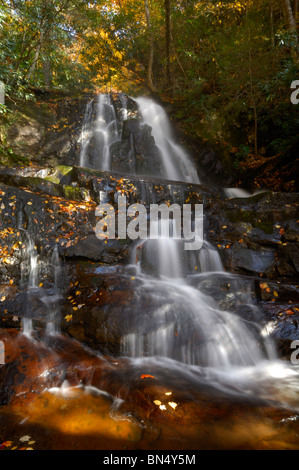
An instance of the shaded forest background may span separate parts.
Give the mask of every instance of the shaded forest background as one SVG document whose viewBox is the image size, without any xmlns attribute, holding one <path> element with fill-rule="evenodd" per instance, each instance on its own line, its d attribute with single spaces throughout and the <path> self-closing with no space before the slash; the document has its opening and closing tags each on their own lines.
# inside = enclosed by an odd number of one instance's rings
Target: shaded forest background
<svg viewBox="0 0 299 470">
<path fill-rule="evenodd" d="M 248 179 L 259 173 L 255 186 L 290 191 L 296 190 L 296 179 L 299 127 L 299 106 L 291 103 L 291 83 L 299 78 L 298 55 L 298 0 L 117 0 L 113 1 L 52 0 L 45 2 L 41 0 L 2 0 L 0 8 L 0 79 L 5 83 L 6 97 L 5 105 L 0 105 L 1 121 L 1 154 L 7 154 L 11 151 L 5 139 L 5 128 L 13 119 L 12 104 L 37 101 L 41 93 L 69 94 L 75 96 L 96 91 L 122 91 L 134 96 L 149 93 L 164 104 L 186 140 L 195 148 L 200 147 L 199 143 L 211 146 L 218 155 L 227 171 L 235 171 L 235 182 L 245 186 Z"/>
</svg>

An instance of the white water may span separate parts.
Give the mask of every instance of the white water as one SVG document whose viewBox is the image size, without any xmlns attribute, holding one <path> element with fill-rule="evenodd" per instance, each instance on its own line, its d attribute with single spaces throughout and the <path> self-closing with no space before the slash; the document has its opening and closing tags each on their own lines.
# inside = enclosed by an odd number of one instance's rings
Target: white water
<svg viewBox="0 0 299 470">
<path fill-rule="evenodd" d="M 26 250 L 27 257 L 29 258 L 29 269 L 28 284 L 29 285 L 25 286 L 26 280 L 26 262 L 21 262 L 21 282 L 23 290 L 25 289 L 26 293 L 25 294 L 25 305 L 21 306 L 25 309 L 24 315 L 22 319 L 22 329 L 23 333 L 27 336 L 31 336 L 33 329 L 33 323 L 30 314 L 28 306 L 28 293 L 36 292 L 38 289 L 38 277 L 39 269 L 38 260 L 38 256 L 34 242 L 31 237 L 27 234 L 28 240 Z"/>
<path fill-rule="evenodd" d="M 256 191 L 252 193 L 248 191 L 241 188 L 224 188 L 224 191 L 227 197 L 230 198 L 248 198 L 264 192 L 267 192 L 267 190 L 256 190 Z"/>
<path fill-rule="evenodd" d="M 60 312 L 58 307 L 58 303 L 60 298 L 59 287 L 59 281 L 61 273 L 61 268 L 59 256 L 58 248 L 56 245 L 52 254 L 51 261 L 51 265 L 54 275 L 54 280 L 53 291 L 51 295 L 47 295 L 42 298 L 43 302 L 48 306 L 48 310 L 46 330 L 49 334 L 58 333 L 60 330 L 59 326 L 60 320 Z"/>
<path fill-rule="evenodd" d="M 159 238 L 140 242 L 133 251 L 132 261 L 135 272 L 134 280 L 135 296 L 128 321 L 128 327 L 122 338 L 121 345 L 121 353 L 131 358 L 132 366 L 137 367 L 143 364 L 150 363 L 177 373 L 186 374 L 191 379 L 205 376 L 207 382 L 231 393 L 243 393 L 275 400 L 299 403 L 296 390 L 298 382 L 298 372 L 295 368 L 277 360 L 275 349 L 270 339 L 262 334 L 263 329 L 259 322 L 248 321 L 243 313 L 249 309 L 256 310 L 251 304 L 250 296 L 241 295 L 240 281 L 224 272 L 218 252 L 207 241 L 199 252 L 187 252 L 182 250 L 182 243 L 176 240 Z M 161 106 L 146 98 L 138 98 L 137 101 L 144 123 L 150 126 L 163 163 L 164 175 L 168 180 L 199 183 L 197 172 L 185 150 L 175 142 L 167 115 Z M 240 298 L 234 311 L 219 306 L 213 293 L 209 294 L 209 288 L 222 287 L 218 277 L 226 278 L 235 287 L 227 296 L 227 300 L 234 297 Z M 253 195 L 241 189 L 225 188 L 227 197 L 248 197 Z M 126 100 L 122 99 L 122 119 L 127 119 Z M 189 276 L 185 275 L 188 267 L 194 273 Z M 195 280 L 200 284 L 194 288 Z"/>
<path fill-rule="evenodd" d="M 161 156 L 165 174 L 164 173 L 165 178 L 175 181 L 181 181 L 191 183 L 199 183 L 199 180 L 196 169 L 192 162 L 190 157 L 182 146 L 175 142 L 169 118 L 163 108 L 152 100 L 144 97 L 140 97 L 134 100 L 138 103 L 144 122 L 152 128 L 152 134 L 159 149 Z"/>
<path fill-rule="evenodd" d="M 40 260 L 33 239 L 29 236 L 28 232 L 24 231 L 28 239 L 25 250 L 27 261 L 22 261 L 21 266 L 21 285 L 23 293 L 23 300 L 22 307 L 23 311 L 22 324 L 22 331 L 26 336 L 30 337 L 34 329 L 32 317 L 32 307 L 31 302 L 34 298 L 39 300 L 46 305 L 47 310 L 46 319 L 46 331 L 49 333 L 55 333 L 59 332 L 59 311 L 58 304 L 60 297 L 58 284 L 61 270 L 59 256 L 57 247 L 54 248 L 52 255 L 44 262 L 45 267 L 49 267 L 53 275 L 53 287 L 50 289 L 44 289 L 40 269 Z"/>
<path fill-rule="evenodd" d="M 85 167 L 87 167 L 87 151 L 92 135 L 92 113 L 93 101 L 95 100 L 91 100 L 91 101 L 87 103 L 85 110 L 82 128 L 81 131 L 81 135 L 79 141 L 81 143 L 80 160 L 80 166 Z"/>
<path fill-rule="evenodd" d="M 134 285 L 135 295 L 130 313 L 129 332 L 122 337 L 121 350 L 123 355 L 129 357 L 132 368 L 143 371 L 150 371 L 159 377 L 176 377 L 178 381 L 184 377 L 191 387 L 207 386 L 226 394 L 238 397 L 243 396 L 299 411 L 299 367 L 278 359 L 273 342 L 264 331 L 260 322 L 262 313 L 251 303 L 251 298 L 246 291 L 239 276 L 225 272 L 218 252 L 206 241 L 200 251 L 184 252 L 182 240 L 162 239 L 140 241 L 133 250 L 130 271 L 135 267 Z M 236 297 L 236 308 L 234 312 L 216 303 L 217 292 L 230 285 L 226 300 Z M 186 276 L 186 265 L 193 268 L 193 274 Z M 254 316 L 250 319 L 245 315 L 249 310 Z"/>
<path fill-rule="evenodd" d="M 121 134 L 118 129 L 116 113 L 109 94 L 99 94 L 96 102 L 97 114 L 96 120 L 93 116 L 93 110 L 95 106 L 94 99 L 87 104 L 85 111 L 80 139 L 81 148 L 80 155 L 80 166 L 107 171 L 111 171 L 111 145 L 121 139 Z M 150 99 L 142 97 L 136 99 L 142 117 L 143 123 L 149 125 L 152 129 L 152 134 L 159 151 L 163 168 L 163 175 L 159 174 L 155 174 L 149 175 L 154 177 L 161 176 L 169 180 L 193 183 L 199 183 L 199 180 L 196 169 L 190 157 L 183 147 L 175 141 L 169 119 L 163 108 Z M 123 94 L 118 94 L 122 105 L 120 118 L 122 122 L 128 119 L 127 96 Z M 130 170 L 131 174 L 135 174 L 133 138 L 132 136 L 130 142 L 130 150 L 127 157 L 130 163 Z"/>
<path fill-rule="evenodd" d="M 81 134 L 81 139 L 80 166 L 95 169 L 100 169 L 106 171 L 110 171 L 110 148 L 111 144 L 119 140 L 120 136 L 118 132 L 117 120 L 114 107 L 111 102 L 111 98 L 109 94 L 99 94 L 97 100 L 97 116 L 95 121 L 93 121 L 92 110 L 93 110 L 94 100 L 90 101 L 86 107 Z M 88 154 L 89 146 L 91 145 L 92 139 L 95 147 L 94 153 L 96 157 L 91 159 Z"/>
<path fill-rule="evenodd" d="M 207 275 L 211 283 L 211 272 L 225 274 L 219 254 L 209 243 L 205 242 L 201 251 L 189 253 L 184 251 L 182 241 L 169 238 L 161 238 L 157 240 L 148 240 L 138 245 L 133 253 L 133 263 L 136 267 L 136 273 L 139 283 L 135 291 L 136 312 L 132 308 L 131 319 L 131 331 L 122 338 L 122 354 L 132 357 L 159 356 L 177 360 L 186 364 L 221 368 L 233 365 L 249 366 L 260 363 L 267 357 L 276 358 L 270 342 L 261 336 L 261 326 L 245 321 L 237 314 L 220 308 L 213 298 L 190 284 L 191 275 L 186 281 L 185 271 L 192 265 L 202 276 Z M 149 306 L 148 312 L 144 311 L 144 304 Z M 217 288 L 217 283 L 214 279 L 213 286 Z M 259 346 L 263 343 L 263 349 Z"/>
</svg>

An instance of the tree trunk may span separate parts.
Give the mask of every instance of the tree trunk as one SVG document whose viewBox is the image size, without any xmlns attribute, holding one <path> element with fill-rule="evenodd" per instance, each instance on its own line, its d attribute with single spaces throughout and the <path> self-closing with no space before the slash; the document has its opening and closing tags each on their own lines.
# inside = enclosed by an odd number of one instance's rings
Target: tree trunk
<svg viewBox="0 0 299 470">
<path fill-rule="evenodd" d="M 148 31 L 149 35 L 150 45 L 149 57 L 148 66 L 148 85 L 151 91 L 156 92 L 157 90 L 154 84 L 153 79 L 153 73 L 154 51 L 154 39 L 152 29 L 150 12 L 148 0 L 144 0 L 145 9 L 145 13 Z"/>
<path fill-rule="evenodd" d="M 273 48 L 275 47 L 275 43 L 274 30 L 273 13 L 273 7 L 271 2 L 270 7 L 270 18 L 271 34 L 271 44 Z"/>
<path fill-rule="evenodd" d="M 45 86 L 48 88 L 51 86 L 52 82 L 52 70 L 51 61 L 49 55 L 50 47 L 52 39 L 52 31 L 50 27 L 50 25 L 48 25 L 48 27 L 45 33 L 45 39 L 44 43 L 45 43 L 43 58 L 42 64 L 44 77 Z"/>
<path fill-rule="evenodd" d="M 258 154 L 258 117 L 256 101 L 254 95 L 253 77 L 252 68 L 252 61 L 251 46 L 249 49 L 248 63 L 249 65 L 250 91 L 250 95 L 252 106 L 254 117 L 254 153 L 256 157 Z"/>
<path fill-rule="evenodd" d="M 33 61 L 27 73 L 27 77 L 26 77 L 28 81 L 30 80 L 35 70 L 39 57 L 42 46 L 43 40 L 43 31 L 41 30 L 40 34 L 40 38 L 38 43 L 36 49 Z"/>
<path fill-rule="evenodd" d="M 294 36 L 294 47 L 291 48 L 291 52 L 294 62 L 298 62 L 299 53 L 298 48 L 298 38 L 296 24 L 295 18 L 293 12 L 291 5 L 290 0 L 283 0 L 284 12 L 289 32 Z"/>
<path fill-rule="evenodd" d="M 50 61 L 47 57 L 46 59 L 43 60 L 43 69 L 45 86 L 48 88 L 51 86 L 52 82 L 52 69 Z"/>
<path fill-rule="evenodd" d="M 292 9 L 291 5 L 290 0 L 283 0 L 283 2 L 285 14 L 286 19 L 289 31 L 293 33 L 296 33 L 296 38 L 297 36 L 296 23 L 294 15 Z"/>
<path fill-rule="evenodd" d="M 170 39 L 171 29 L 171 0 L 165 0 L 165 36 L 166 56 L 166 74 L 167 82 L 169 83 L 171 82 L 170 65 L 170 43 L 171 37 Z"/>
<path fill-rule="evenodd" d="M 172 49 L 179 66 L 189 87 L 191 87 L 190 86 L 189 82 L 188 77 L 184 68 L 180 60 L 176 50 L 175 47 L 174 39 L 171 31 L 171 37 Z"/>
</svg>

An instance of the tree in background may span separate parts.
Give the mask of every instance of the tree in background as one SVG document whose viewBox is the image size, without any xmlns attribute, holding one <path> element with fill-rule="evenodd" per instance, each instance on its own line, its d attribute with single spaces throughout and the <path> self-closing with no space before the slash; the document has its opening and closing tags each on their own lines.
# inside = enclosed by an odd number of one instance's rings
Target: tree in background
<svg viewBox="0 0 299 470">
<path fill-rule="evenodd" d="M 34 87 L 80 91 L 120 89 L 134 94 L 147 90 L 167 101 L 174 102 L 177 117 L 190 133 L 213 142 L 230 142 L 230 147 L 237 147 L 239 155 L 259 154 L 272 155 L 286 148 L 294 152 L 298 119 L 295 107 L 290 105 L 290 83 L 298 77 L 298 47 L 297 0 L 223 0 L 93 0 L 89 2 L 81 0 L 3 0 L 0 12 L 0 57 L 0 74 L 9 94 L 28 96 Z"/>
</svg>

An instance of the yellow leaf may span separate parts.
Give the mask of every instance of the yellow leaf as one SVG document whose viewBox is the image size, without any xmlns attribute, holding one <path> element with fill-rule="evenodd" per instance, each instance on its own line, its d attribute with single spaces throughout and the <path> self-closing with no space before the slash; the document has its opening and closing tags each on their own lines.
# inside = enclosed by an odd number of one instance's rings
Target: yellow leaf
<svg viewBox="0 0 299 470">
<path fill-rule="evenodd" d="M 266 283 L 260 283 L 260 288 L 263 289 L 267 289 L 268 288 L 268 284 Z"/>
<path fill-rule="evenodd" d="M 169 406 L 170 406 L 174 409 L 176 409 L 177 405 L 178 407 L 177 403 L 173 402 L 168 402 Z"/>
</svg>

